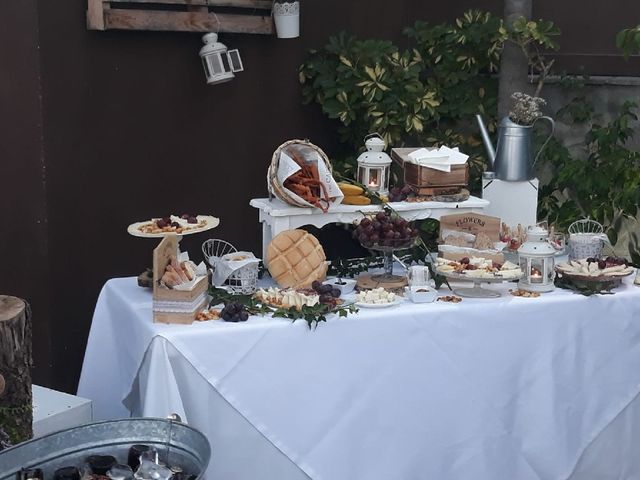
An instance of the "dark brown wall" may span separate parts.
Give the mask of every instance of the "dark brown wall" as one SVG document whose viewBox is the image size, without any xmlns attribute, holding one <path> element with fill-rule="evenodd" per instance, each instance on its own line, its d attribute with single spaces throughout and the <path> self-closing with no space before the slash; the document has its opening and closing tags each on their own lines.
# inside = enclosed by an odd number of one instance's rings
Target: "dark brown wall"
<svg viewBox="0 0 640 480">
<path fill-rule="evenodd" d="M 323 117 L 316 106 L 302 107 L 296 72 L 308 49 L 324 45 L 329 35 L 345 30 L 363 37 L 388 38 L 405 43 L 400 30 L 418 19 L 436 22 L 451 19 L 469 8 L 484 8 L 500 14 L 501 2 L 473 0 L 442 2 L 414 0 L 304 0 L 301 39 L 290 40 L 248 35 L 222 35 L 222 41 L 241 50 L 246 70 L 229 84 L 206 87 L 198 58 L 199 34 L 138 32 L 96 32 L 85 30 L 86 0 L 40 1 L 36 17 L 35 0 L 13 0 L 0 3 L 0 20 L 10 28 L 0 30 L 0 63 L 13 74 L 2 79 L 2 195 L 1 218 L 26 227 L 17 235 L 0 230 L 0 256 L 9 257 L 0 276 L 0 292 L 15 292 L 30 299 L 37 313 L 36 337 L 38 357 L 37 380 L 71 392 L 75 390 L 92 313 L 99 291 L 107 278 L 135 275 L 149 264 L 154 241 L 129 237 L 124 230 L 130 222 L 169 212 L 191 211 L 218 215 L 223 223 L 215 233 L 242 248 L 258 251 L 261 237 L 256 213 L 248 205 L 249 198 L 265 195 L 265 169 L 276 146 L 290 138 L 310 138 L 331 154 L 338 146 L 333 124 Z M 535 16 L 554 20 L 564 29 L 563 52 L 613 52 L 612 35 L 627 24 L 640 21 L 639 5 L 629 0 L 614 13 L 602 11 L 595 0 L 536 1 Z M 44 133 L 40 125 L 38 77 L 42 77 Z M 196 256 L 203 237 L 185 239 L 185 244 Z M 586 36 L 584 27 L 597 24 L 604 16 L 611 19 L 605 29 L 591 28 Z M 624 63 L 617 59 L 615 64 L 605 73 L 622 73 Z M 34 46 L 39 37 L 40 63 Z M 50 379 L 47 361 L 54 362 Z M 54 332 L 49 353 L 49 331 Z"/>
<path fill-rule="evenodd" d="M 33 313 L 33 346 L 35 369 L 33 378 L 36 383 L 50 383 L 50 323 L 49 286 L 46 228 L 45 174 L 42 153 L 42 129 L 37 47 L 37 20 L 35 0 L 0 1 L 0 140 L 0 293 L 22 297 L 30 302 Z"/>
</svg>

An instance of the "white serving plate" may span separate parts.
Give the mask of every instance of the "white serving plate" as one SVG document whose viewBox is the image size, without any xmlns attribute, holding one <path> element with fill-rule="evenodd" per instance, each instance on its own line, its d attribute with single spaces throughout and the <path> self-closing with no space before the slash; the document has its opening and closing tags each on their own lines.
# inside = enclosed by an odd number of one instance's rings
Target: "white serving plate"
<svg viewBox="0 0 640 480">
<path fill-rule="evenodd" d="M 152 233 L 144 233 L 139 230 L 140 227 L 153 221 L 153 219 L 134 223 L 128 226 L 127 231 L 130 235 L 145 238 L 162 238 L 168 235 L 173 234 L 181 236 L 199 233 L 212 229 L 218 226 L 220 222 L 219 218 L 207 215 L 197 215 L 196 217 L 199 223 L 205 221 L 206 225 L 199 227 L 190 229 L 181 233 L 172 232 Z"/>
<path fill-rule="evenodd" d="M 356 307 L 367 308 L 385 308 L 394 306 L 398 305 L 403 302 L 404 299 L 400 298 L 395 298 L 397 299 L 392 302 L 386 303 L 371 303 L 355 302 Z"/>
</svg>

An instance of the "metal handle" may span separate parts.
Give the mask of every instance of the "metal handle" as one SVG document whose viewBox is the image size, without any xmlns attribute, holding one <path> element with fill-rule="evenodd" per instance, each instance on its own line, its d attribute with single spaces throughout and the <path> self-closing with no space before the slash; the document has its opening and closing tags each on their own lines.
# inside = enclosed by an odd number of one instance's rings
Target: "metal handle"
<svg viewBox="0 0 640 480">
<path fill-rule="evenodd" d="M 175 413 L 169 414 L 166 418 L 172 422 L 184 423 L 181 418 L 179 414 Z"/>
<path fill-rule="evenodd" d="M 476 119 L 485 148 L 487 155 L 489 163 L 492 167 L 494 163 L 496 154 L 494 147 L 481 115 L 476 113 Z"/>
<path fill-rule="evenodd" d="M 382 136 L 378 133 L 377 132 L 373 132 L 368 134 L 364 137 L 365 142 L 371 138 L 375 138 L 376 137 L 382 139 L 380 140 L 384 140 Z"/>
<path fill-rule="evenodd" d="M 552 137 L 555 131 L 555 121 L 551 117 L 545 116 L 538 117 L 533 123 L 532 125 L 532 129 L 537 121 L 543 119 L 549 121 L 551 125 L 551 131 L 549 135 L 537 153 L 533 163 L 532 168 L 536 164 L 542 152 Z"/>
</svg>

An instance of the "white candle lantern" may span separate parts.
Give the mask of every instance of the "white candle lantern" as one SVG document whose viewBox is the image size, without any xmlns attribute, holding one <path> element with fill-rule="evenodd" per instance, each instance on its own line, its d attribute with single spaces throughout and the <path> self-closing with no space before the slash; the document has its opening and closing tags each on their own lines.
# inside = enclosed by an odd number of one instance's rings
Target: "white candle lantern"
<svg viewBox="0 0 640 480">
<path fill-rule="evenodd" d="M 360 155 L 357 161 L 358 165 L 357 181 L 370 189 L 382 195 L 388 194 L 389 186 L 390 168 L 392 161 L 388 154 L 384 152 L 386 146 L 385 142 L 381 136 L 377 134 L 370 134 L 365 139 L 365 144 L 367 151 Z"/>
<path fill-rule="evenodd" d="M 540 225 L 527 228 L 527 239 L 518 250 L 519 258 L 519 263 L 524 275 L 519 282 L 518 287 L 523 290 L 533 292 L 548 292 L 553 291 L 555 287 L 554 282 L 555 277 L 554 260 L 556 250 L 549 241 L 549 232 L 544 226 Z"/>
<path fill-rule="evenodd" d="M 203 42 L 206 44 L 199 50 L 208 84 L 212 85 L 226 82 L 231 80 L 235 77 L 234 73 L 243 71 L 243 65 L 238 49 L 230 50 L 223 44 L 218 41 L 218 33 L 208 33 L 203 36 Z"/>
</svg>

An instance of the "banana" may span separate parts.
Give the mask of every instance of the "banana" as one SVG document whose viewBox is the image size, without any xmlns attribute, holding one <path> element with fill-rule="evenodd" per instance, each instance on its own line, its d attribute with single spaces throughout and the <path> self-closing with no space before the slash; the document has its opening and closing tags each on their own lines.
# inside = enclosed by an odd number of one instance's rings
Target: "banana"
<svg viewBox="0 0 640 480">
<path fill-rule="evenodd" d="M 353 196 L 349 195 L 350 196 L 345 196 L 342 202 L 342 204 L 349 205 L 367 205 L 371 204 L 371 200 L 367 197 L 360 195 Z"/>
<path fill-rule="evenodd" d="M 363 188 L 362 188 L 358 186 L 346 183 L 340 182 L 342 183 L 338 183 L 338 186 L 345 196 L 345 197 L 350 196 L 359 196 L 363 194 L 364 192 Z"/>
</svg>

